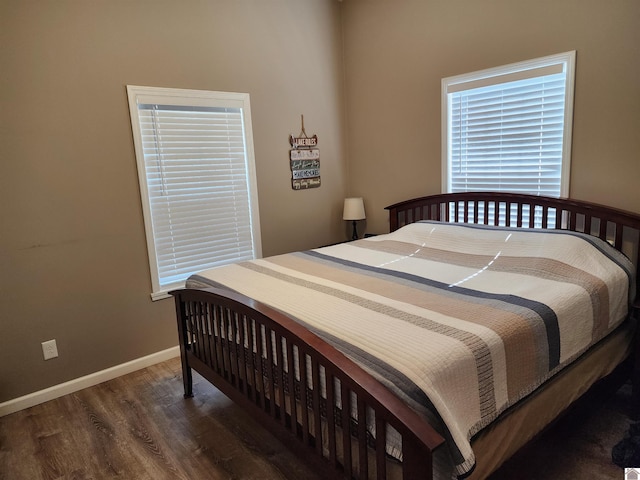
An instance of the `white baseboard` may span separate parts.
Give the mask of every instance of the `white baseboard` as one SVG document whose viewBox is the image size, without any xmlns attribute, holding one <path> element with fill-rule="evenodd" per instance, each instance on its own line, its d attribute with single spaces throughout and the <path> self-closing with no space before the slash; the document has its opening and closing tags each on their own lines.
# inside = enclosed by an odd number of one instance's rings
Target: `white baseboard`
<svg viewBox="0 0 640 480">
<path fill-rule="evenodd" d="M 177 346 L 143 357 L 97 372 L 20 397 L 1 403 L 0 404 L 0 417 L 25 409 L 98 384 L 147 367 L 170 359 L 180 355 L 180 351 L 178 346 Z"/>
</svg>

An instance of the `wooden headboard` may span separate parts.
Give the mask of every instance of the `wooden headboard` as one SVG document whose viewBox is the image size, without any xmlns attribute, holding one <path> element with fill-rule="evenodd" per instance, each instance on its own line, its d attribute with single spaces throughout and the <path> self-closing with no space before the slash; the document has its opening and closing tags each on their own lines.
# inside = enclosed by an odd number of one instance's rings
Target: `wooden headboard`
<svg viewBox="0 0 640 480">
<path fill-rule="evenodd" d="M 640 215 L 611 207 L 578 200 L 510 193 L 488 192 L 467 192 L 465 193 L 439 194 L 408 200 L 386 207 L 390 215 L 390 230 L 393 231 L 407 224 L 422 220 L 433 220 L 460 223 L 469 223 L 513 227 L 552 229 L 561 229 L 586 233 L 600 238 L 608 242 L 631 259 L 635 267 L 637 280 L 640 261 Z M 640 281 L 636 281 L 636 298 L 634 306 L 640 309 Z"/>
</svg>

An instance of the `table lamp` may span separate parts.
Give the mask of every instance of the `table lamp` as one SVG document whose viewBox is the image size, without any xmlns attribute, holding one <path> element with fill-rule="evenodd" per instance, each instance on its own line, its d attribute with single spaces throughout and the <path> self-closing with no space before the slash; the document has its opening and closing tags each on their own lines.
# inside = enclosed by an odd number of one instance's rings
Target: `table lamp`
<svg viewBox="0 0 640 480">
<path fill-rule="evenodd" d="M 357 240 L 358 236 L 356 226 L 356 221 L 366 219 L 363 200 L 361 197 L 351 197 L 349 198 L 345 198 L 344 203 L 343 216 L 343 220 L 348 221 L 352 221 L 353 229 L 352 240 Z"/>
</svg>

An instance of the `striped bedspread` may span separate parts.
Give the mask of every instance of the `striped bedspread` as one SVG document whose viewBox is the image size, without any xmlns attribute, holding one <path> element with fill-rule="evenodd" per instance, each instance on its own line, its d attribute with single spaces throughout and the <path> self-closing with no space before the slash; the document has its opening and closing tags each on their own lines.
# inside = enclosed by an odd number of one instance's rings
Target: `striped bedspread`
<svg viewBox="0 0 640 480">
<path fill-rule="evenodd" d="M 517 229 L 418 221 L 395 232 L 353 242 L 223 266 L 191 277 L 186 287 L 221 286 L 242 293 L 291 315 L 368 370 L 420 413 L 430 418 L 448 441 L 449 454 L 459 477 L 471 471 L 476 461 L 469 440 L 507 408 L 523 398 L 616 327 L 627 315 L 632 282 L 633 265 L 610 245 L 594 237 L 565 231 Z"/>
</svg>

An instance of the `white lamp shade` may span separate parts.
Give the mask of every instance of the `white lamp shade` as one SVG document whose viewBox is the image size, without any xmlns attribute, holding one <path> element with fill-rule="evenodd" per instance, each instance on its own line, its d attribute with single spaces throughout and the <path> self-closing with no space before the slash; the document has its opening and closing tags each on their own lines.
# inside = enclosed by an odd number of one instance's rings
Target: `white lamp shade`
<svg viewBox="0 0 640 480">
<path fill-rule="evenodd" d="M 344 201 L 343 220 L 361 220 L 366 218 L 363 200 L 361 197 L 353 197 L 347 198 Z"/>
</svg>

